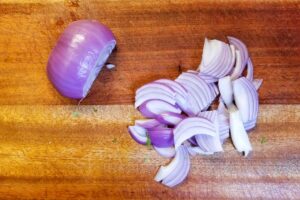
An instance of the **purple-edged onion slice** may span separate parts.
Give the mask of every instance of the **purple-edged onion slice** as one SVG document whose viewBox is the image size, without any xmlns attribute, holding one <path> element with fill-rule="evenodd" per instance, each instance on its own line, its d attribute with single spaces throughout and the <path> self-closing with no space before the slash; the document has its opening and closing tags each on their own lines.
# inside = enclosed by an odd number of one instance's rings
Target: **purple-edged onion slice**
<svg viewBox="0 0 300 200">
<path fill-rule="evenodd" d="M 72 23 L 67 27 L 58 40 L 49 57 L 47 69 L 48 78 L 61 95 L 71 98 L 78 99 L 83 99 L 88 93 L 93 83 L 117 43 L 114 36 L 109 28 L 95 20 L 80 20 Z"/>
<path fill-rule="evenodd" d="M 195 137 L 198 144 L 201 149 L 205 152 L 218 152 L 223 151 L 222 145 L 222 141 L 220 137 L 220 129 L 222 129 L 225 127 L 219 125 L 219 119 L 218 115 L 219 115 L 217 111 L 206 111 L 198 114 L 199 117 L 202 117 L 207 119 L 213 123 L 216 131 L 217 135 L 216 137 L 211 137 L 206 135 L 200 134 L 202 135 L 196 135 Z"/>
<path fill-rule="evenodd" d="M 241 65 L 239 69 L 237 70 L 235 67 L 232 77 L 234 77 L 233 80 L 239 77 L 242 73 L 248 61 L 249 57 L 248 51 L 246 45 L 240 40 L 234 37 L 230 36 L 227 36 L 228 40 L 231 45 L 235 46 L 236 50 L 238 50 L 240 53 L 241 59 L 240 57 L 241 63 Z M 236 59 L 238 59 L 237 57 Z"/>
<path fill-rule="evenodd" d="M 211 88 L 207 83 L 196 74 L 192 73 L 182 73 L 176 80 L 176 82 L 178 82 L 182 84 L 188 91 L 191 95 L 191 99 L 193 99 L 193 102 L 196 102 L 193 106 L 194 115 L 200 112 L 209 106 L 216 96 L 216 92 L 213 90 L 215 90 L 212 85 Z"/>
<path fill-rule="evenodd" d="M 253 84 L 249 80 L 244 77 L 242 77 L 232 82 L 233 83 L 233 87 L 234 99 L 237 107 L 241 115 L 243 123 L 253 120 L 257 118 L 258 112 L 258 95 L 256 89 Z"/>
<path fill-rule="evenodd" d="M 168 125 L 172 125 L 172 126 L 176 125 L 185 118 L 186 118 L 186 116 L 181 114 L 172 113 L 168 112 L 164 113 L 163 113 L 157 116 L 157 118 L 156 118 L 160 123 Z"/>
<path fill-rule="evenodd" d="M 200 78 L 201 78 L 207 82 L 208 83 L 213 83 L 218 81 L 218 78 L 213 77 L 202 72 L 199 73 Z"/>
<path fill-rule="evenodd" d="M 169 104 L 174 105 L 176 104 L 175 95 L 176 94 L 174 90 L 172 88 L 165 84 L 156 82 L 151 82 L 153 83 L 149 83 L 141 87 L 136 91 L 135 102 L 135 108 L 139 107 L 140 105 L 149 100 L 157 99 L 162 100 L 169 103 Z"/>
<path fill-rule="evenodd" d="M 173 187 L 179 184 L 187 177 L 190 167 L 190 160 L 188 151 L 186 147 L 182 145 L 176 149 L 176 154 L 174 158 L 171 162 L 171 163 L 166 166 L 161 166 L 156 175 L 154 179 L 155 181 L 160 182 L 165 185 L 169 187 Z"/>
<path fill-rule="evenodd" d="M 204 44 L 202 59 L 198 69 L 200 72 L 215 78 L 221 78 L 225 76 L 231 71 L 233 66 L 234 60 L 232 52 L 232 48 L 227 44 L 221 41 L 217 40 L 208 40 L 206 37 Z"/>
<path fill-rule="evenodd" d="M 144 128 L 140 126 L 136 125 L 134 126 L 130 126 L 129 125 L 128 130 L 131 136 L 134 140 L 140 144 L 144 144 L 145 145 L 147 141 L 147 130 Z"/>
<path fill-rule="evenodd" d="M 173 129 L 167 128 L 153 128 L 148 130 L 148 134 L 152 144 L 157 147 L 163 147 L 161 148 L 171 147 L 174 145 L 173 134 Z"/>
<path fill-rule="evenodd" d="M 145 102 L 138 108 L 142 115 L 149 118 L 155 118 L 159 115 L 167 112 L 180 114 L 181 112 L 181 110 L 177 107 L 170 104 L 164 101 L 153 99 L 155 100 L 150 100 Z"/>
<path fill-rule="evenodd" d="M 155 119 L 143 119 L 139 120 L 135 120 L 135 125 L 141 126 L 142 127 L 146 129 L 150 129 L 155 127 L 162 126 L 162 124 L 158 121 Z"/>
<path fill-rule="evenodd" d="M 189 95 L 187 90 L 179 83 L 172 80 L 164 79 L 158 79 L 160 80 L 156 80 L 155 83 L 161 83 L 166 85 L 172 88 L 175 92 L 175 100 L 177 105 L 186 113 L 192 113 L 191 109 L 189 106 Z"/>
<path fill-rule="evenodd" d="M 222 145 L 220 141 L 219 135 L 214 123 L 209 120 L 205 118 L 199 117 L 191 117 L 183 120 L 179 123 L 173 131 L 174 135 L 174 139 L 175 149 L 177 148 L 187 140 L 192 137 L 195 136 L 198 144 L 201 148 L 203 151 L 210 152 L 214 152 L 223 151 Z"/>
</svg>

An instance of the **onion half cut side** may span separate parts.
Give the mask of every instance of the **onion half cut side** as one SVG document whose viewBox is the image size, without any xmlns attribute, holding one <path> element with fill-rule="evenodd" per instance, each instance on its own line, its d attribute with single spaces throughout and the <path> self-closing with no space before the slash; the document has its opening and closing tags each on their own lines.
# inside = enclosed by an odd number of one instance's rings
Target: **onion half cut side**
<svg viewBox="0 0 300 200">
<path fill-rule="evenodd" d="M 58 40 L 49 57 L 47 67 L 47 74 L 50 81 L 60 94 L 66 97 L 76 99 L 82 99 L 86 97 L 93 83 L 110 55 L 116 44 L 116 40 L 113 34 L 109 28 L 95 20 L 80 20 L 72 23 L 66 28 Z"/>
</svg>

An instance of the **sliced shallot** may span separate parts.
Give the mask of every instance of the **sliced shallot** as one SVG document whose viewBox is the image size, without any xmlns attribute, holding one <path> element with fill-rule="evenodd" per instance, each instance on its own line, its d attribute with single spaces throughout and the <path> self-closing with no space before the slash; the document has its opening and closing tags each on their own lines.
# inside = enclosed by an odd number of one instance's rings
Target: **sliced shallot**
<svg viewBox="0 0 300 200">
<path fill-rule="evenodd" d="M 182 145 L 176 149 L 176 153 L 174 159 L 166 166 L 161 166 L 156 175 L 154 179 L 155 181 L 160 182 L 165 185 L 169 187 L 173 187 L 179 184 L 187 177 L 190 167 L 190 163 L 189 154 L 187 149 L 188 148 Z"/>
</svg>

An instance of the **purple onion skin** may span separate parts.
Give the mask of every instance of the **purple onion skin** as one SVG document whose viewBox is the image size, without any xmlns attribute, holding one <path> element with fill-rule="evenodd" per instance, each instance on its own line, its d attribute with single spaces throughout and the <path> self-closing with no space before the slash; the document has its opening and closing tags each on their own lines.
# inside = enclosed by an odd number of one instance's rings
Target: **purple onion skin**
<svg viewBox="0 0 300 200">
<path fill-rule="evenodd" d="M 47 72 L 48 78 L 61 95 L 69 98 L 80 99 L 84 98 L 87 94 L 94 80 L 97 76 L 112 50 L 115 46 L 116 42 L 115 38 L 112 32 L 104 25 L 95 20 L 80 20 L 72 23 L 67 27 L 58 40 L 49 57 L 47 68 Z M 85 90 L 84 87 L 87 82 L 91 82 Z M 107 49 L 109 45 L 109 51 Z"/>
</svg>

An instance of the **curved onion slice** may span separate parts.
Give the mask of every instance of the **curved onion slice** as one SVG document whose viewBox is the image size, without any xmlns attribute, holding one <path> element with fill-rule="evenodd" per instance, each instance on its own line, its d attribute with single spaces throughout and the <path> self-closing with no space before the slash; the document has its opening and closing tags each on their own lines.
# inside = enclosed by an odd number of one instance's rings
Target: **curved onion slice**
<svg viewBox="0 0 300 200">
<path fill-rule="evenodd" d="M 187 90 L 179 83 L 175 81 L 166 79 L 160 79 L 155 81 L 155 82 L 165 84 L 172 88 L 175 92 L 175 100 L 177 104 L 184 112 L 188 113 L 192 113 L 191 110 L 192 109 L 188 106 L 189 104 L 188 100 L 190 95 L 189 95 Z"/>
<path fill-rule="evenodd" d="M 229 45 L 221 41 L 217 40 L 209 40 L 205 38 L 201 63 L 198 68 L 199 71 L 205 74 L 215 78 L 220 78 L 225 76 L 232 70 L 233 64 L 234 59 L 232 58 L 233 54 L 232 55 L 231 49 Z"/>
<path fill-rule="evenodd" d="M 182 84 L 188 91 L 192 96 L 197 103 L 197 108 L 195 105 L 194 111 L 195 109 L 195 114 L 199 113 L 202 110 L 208 107 L 214 99 L 216 96 L 216 94 L 213 88 L 212 88 L 203 80 L 196 74 L 192 73 L 183 73 L 174 81 L 176 81 Z"/>
<path fill-rule="evenodd" d="M 72 23 L 66 28 L 58 40 L 49 57 L 47 68 L 47 72 L 48 78 L 61 95 L 71 98 L 78 99 L 83 99 L 88 93 L 93 83 L 117 43 L 114 36 L 109 28 L 95 20 L 80 20 Z"/>
<path fill-rule="evenodd" d="M 230 76 L 226 76 L 226 77 L 219 79 L 219 80 L 218 84 L 220 93 L 223 100 L 227 106 L 231 105 L 233 101 L 233 93 L 231 80 Z"/>
<path fill-rule="evenodd" d="M 149 100 L 145 102 L 138 108 L 140 112 L 141 112 L 143 116 L 151 118 L 156 118 L 157 115 L 167 112 L 175 113 L 180 114 L 181 112 L 181 110 L 177 107 L 170 104 L 164 101 L 160 100 Z"/>
<path fill-rule="evenodd" d="M 231 72 L 231 76 L 230 74 L 232 80 L 234 80 L 240 77 L 244 69 L 243 67 L 242 60 L 242 56 L 240 52 L 241 51 L 236 50 L 235 55 L 236 53 L 236 59 L 235 66 L 232 73 Z"/>
<path fill-rule="evenodd" d="M 247 156 L 252 149 L 252 147 L 249 140 L 248 135 L 245 130 L 244 127 L 241 117 L 240 113 L 239 112 L 236 108 L 236 107 L 232 105 L 229 109 L 230 117 L 230 127 L 231 137 L 234 145 L 236 149 L 240 152 L 244 152 L 244 155 Z"/>
<path fill-rule="evenodd" d="M 157 118 L 156 118 L 160 123 L 168 125 L 173 125 L 173 126 L 178 124 L 179 122 L 185 118 L 187 117 L 184 115 L 174 113 L 166 112 L 167 113 L 163 113 L 157 116 Z"/>
<path fill-rule="evenodd" d="M 154 180 L 158 182 L 162 181 L 162 185 L 163 184 L 169 187 L 173 187 L 179 184 L 187 177 L 190 167 L 190 162 L 189 155 L 188 151 L 186 147 L 182 145 L 176 149 L 176 154 L 174 158 L 171 162 L 171 163 L 166 166 L 161 166 L 156 175 L 154 179 Z"/>
<path fill-rule="evenodd" d="M 148 130 L 148 134 L 152 144 L 157 147 L 170 147 L 174 145 L 173 134 L 173 130 L 169 128 L 153 128 L 155 129 L 150 129 Z"/>
<path fill-rule="evenodd" d="M 257 118 L 258 112 L 258 95 L 256 90 L 254 86 L 249 80 L 244 77 L 241 77 L 233 82 L 233 87 L 234 99 L 241 116 L 244 123 Z"/>
<path fill-rule="evenodd" d="M 197 142 L 202 149 L 203 150 L 207 152 L 212 152 L 223 151 L 222 147 L 217 130 L 214 123 L 213 123 L 209 120 L 205 118 L 197 117 L 192 117 L 185 119 L 180 122 L 173 131 L 174 135 L 174 139 L 175 149 L 177 148 L 187 140 L 192 137 L 195 136 Z"/>
<path fill-rule="evenodd" d="M 207 82 L 208 83 L 213 83 L 218 81 L 218 79 L 214 77 L 208 75 L 202 72 L 199 73 L 200 78 L 201 78 Z"/>
<path fill-rule="evenodd" d="M 142 119 L 140 120 L 135 120 L 135 125 L 141 126 L 142 127 L 146 129 L 150 129 L 156 127 L 161 126 L 161 123 L 155 119 Z"/>
<path fill-rule="evenodd" d="M 128 130 L 131 136 L 134 140 L 140 144 L 144 144 L 145 145 L 147 141 L 147 130 L 144 128 L 140 126 L 136 125 L 134 126 L 130 126 L 129 125 Z"/>
<path fill-rule="evenodd" d="M 203 112 L 200 112 L 198 116 L 205 118 L 212 122 L 214 125 L 217 135 L 216 137 L 212 137 L 205 135 L 196 135 L 195 137 L 198 144 L 200 148 L 204 150 L 206 152 L 218 152 L 223 151 L 222 144 L 220 140 L 220 131 L 219 133 L 220 128 L 224 128 L 222 127 L 220 127 L 219 122 L 218 116 L 218 112 L 216 111 L 207 111 Z"/>
<path fill-rule="evenodd" d="M 149 100 L 157 99 L 162 100 L 171 104 L 174 105 L 176 104 L 175 97 L 175 91 L 170 87 L 164 84 L 155 82 L 151 82 L 153 83 L 149 83 L 141 87 L 136 91 L 135 102 L 135 108 L 139 107 L 140 105 Z"/>
<path fill-rule="evenodd" d="M 241 65 L 242 63 L 241 71 L 239 71 L 240 75 L 238 77 L 241 75 L 248 61 L 249 57 L 248 51 L 246 45 L 240 40 L 234 37 L 230 36 L 227 37 L 230 44 L 235 46 L 235 47 L 241 54 Z"/>
<path fill-rule="evenodd" d="M 167 158 L 171 158 L 175 156 L 175 151 L 174 147 L 168 147 L 164 148 L 153 146 L 153 147 L 156 151 L 157 153 L 163 157 Z"/>
<path fill-rule="evenodd" d="M 253 81 L 253 64 L 251 58 L 249 57 L 247 64 L 247 73 L 246 77 L 248 80 Z"/>
</svg>

